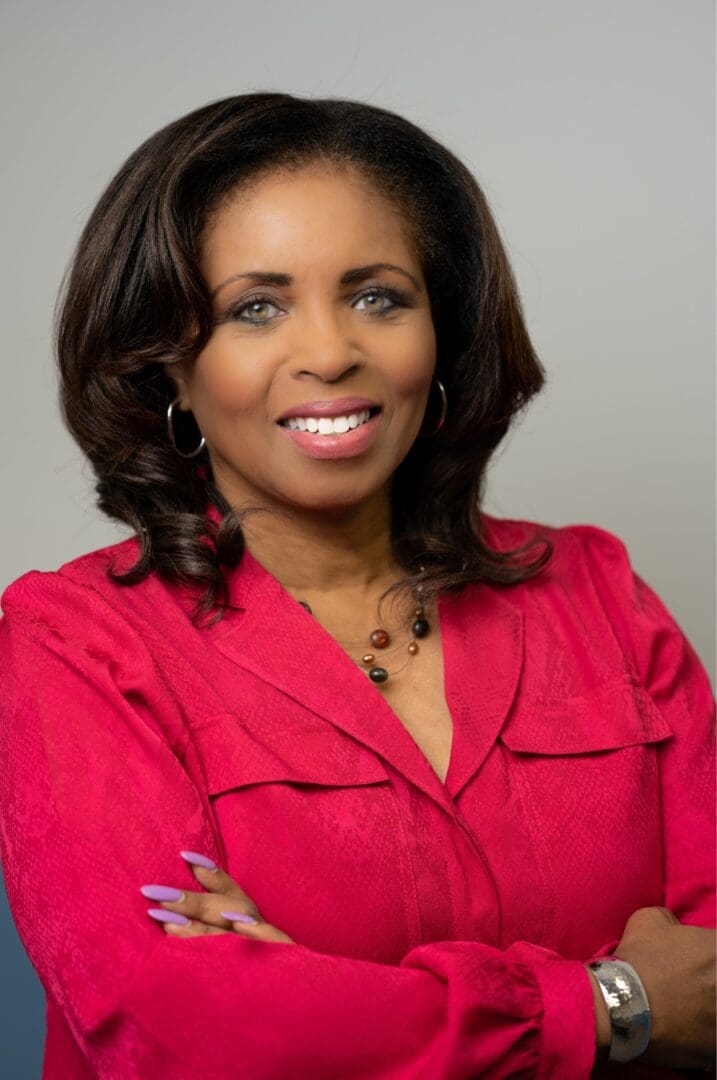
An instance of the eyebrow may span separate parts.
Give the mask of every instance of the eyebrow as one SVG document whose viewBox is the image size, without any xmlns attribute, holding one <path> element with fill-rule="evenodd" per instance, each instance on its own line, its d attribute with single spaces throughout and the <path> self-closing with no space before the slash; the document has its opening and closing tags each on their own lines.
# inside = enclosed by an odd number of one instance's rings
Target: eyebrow
<svg viewBox="0 0 717 1080">
<path fill-rule="evenodd" d="M 211 293 L 210 298 L 212 299 L 227 285 L 241 279 L 248 279 L 258 283 L 262 283 L 286 286 L 292 285 L 294 280 L 291 275 L 270 271 L 255 270 L 234 274 L 219 285 Z M 420 285 L 414 276 L 400 266 L 385 262 L 380 262 L 351 269 L 343 274 L 340 280 L 341 285 L 351 284 L 369 277 L 381 270 L 392 270 L 409 278 L 416 288 L 420 290 Z"/>
</svg>

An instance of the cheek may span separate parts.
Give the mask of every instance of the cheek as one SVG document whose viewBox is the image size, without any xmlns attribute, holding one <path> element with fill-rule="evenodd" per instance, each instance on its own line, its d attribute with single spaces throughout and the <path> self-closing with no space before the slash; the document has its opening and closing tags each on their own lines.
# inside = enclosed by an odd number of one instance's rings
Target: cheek
<svg viewBox="0 0 717 1080">
<path fill-rule="evenodd" d="M 418 405 L 428 393 L 435 368 L 436 356 L 435 334 L 431 322 L 429 327 L 422 327 L 409 339 L 402 343 L 400 350 L 394 356 L 395 361 L 393 376 L 394 389 L 399 399 L 404 398 Z"/>
<path fill-rule="evenodd" d="M 217 417 L 224 413 L 237 413 L 253 411 L 266 396 L 267 382 L 265 367 L 256 357 L 250 360 L 242 355 L 236 345 L 231 347 L 225 343 L 218 343 L 206 348 L 196 359 L 191 389 L 192 395 L 201 406 L 203 411 Z"/>
</svg>

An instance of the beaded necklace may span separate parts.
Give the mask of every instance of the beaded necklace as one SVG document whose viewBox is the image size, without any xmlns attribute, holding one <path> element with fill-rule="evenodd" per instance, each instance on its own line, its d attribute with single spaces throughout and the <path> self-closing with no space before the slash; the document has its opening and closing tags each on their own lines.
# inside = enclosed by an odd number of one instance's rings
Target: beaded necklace
<svg viewBox="0 0 717 1080">
<path fill-rule="evenodd" d="M 360 662 L 364 669 L 368 667 L 367 676 L 375 684 L 383 684 L 392 676 L 403 670 L 412 656 L 416 655 L 419 650 L 417 639 L 426 637 L 430 629 L 430 624 L 426 616 L 425 609 L 420 599 L 421 585 L 416 586 L 417 595 L 409 640 L 388 651 L 387 655 L 406 645 L 408 657 L 402 666 L 390 672 L 377 661 L 376 654 L 372 651 L 365 652 Z M 387 650 L 392 640 L 389 634 L 384 628 L 378 627 L 369 634 L 368 643 L 371 649 Z M 364 641 L 343 641 L 336 639 L 340 645 L 364 645 Z M 310 605 L 304 600 L 297 601 L 308 613 L 313 615 Z"/>
</svg>

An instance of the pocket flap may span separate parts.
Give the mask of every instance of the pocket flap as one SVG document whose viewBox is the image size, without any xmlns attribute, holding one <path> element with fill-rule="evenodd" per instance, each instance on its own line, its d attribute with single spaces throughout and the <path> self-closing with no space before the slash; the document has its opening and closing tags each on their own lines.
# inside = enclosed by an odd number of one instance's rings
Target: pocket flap
<svg viewBox="0 0 717 1080">
<path fill-rule="evenodd" d="M 228 713 L 213 717 L 192 728 L 192 740 L 210 795 L 252 784 L 272 782 L 285 782 L 331 786 L 349 786 L 388 782 L 388 775 L 380 760 L 373 751 L 330 727 L 309 722 L 299 725 L 293 722 L 284 729 L 268 728 L 259 732 L 248 730 L 236 714 Z"/>
<path fill-rule="evenodd" d="M 636 744 L 657 742 L 673 736 L 673 730 L 644 688 L 636 684 L 623 682 L 609 686 L 588 697 L 565 699 L 561 701 L 538 702 L 519 710 L 498 737 L 510 750 L 523 753 L 564 755 L 614 749 Z"/>
</svg>

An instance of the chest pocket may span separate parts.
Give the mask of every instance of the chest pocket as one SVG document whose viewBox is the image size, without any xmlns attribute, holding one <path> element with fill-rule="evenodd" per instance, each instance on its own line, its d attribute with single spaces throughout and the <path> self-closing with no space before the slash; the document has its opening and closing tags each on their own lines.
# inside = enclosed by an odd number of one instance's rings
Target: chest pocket
<svg viewBox="0 0 717 1080">
<path fill-rule="evenodd" d="M 607 687 L 588 697 L 541 702 L 537 701 L 523 708 L 507 725 L 498 739 L 514 753 L 530 755 L 580 755 L 660 742 L 673 736 L 673 730 L 646 690 L 637 684 L 621 682 Z"/>
<path fill-rule="evenodd" d="M 192 728 L 192 739 L 209 796 L 256 784 L 280 782 L 294 784 L 336 787 L 389 783 L 388 775 L 379 758 L 367 748 L 334 730 L 330 725 L 293 718 L 285 712 L 285 725 L 276 720 L 258 730 L 250 730 L 234 713 L 223 713 L 203 721 Z"/>
</svg>

